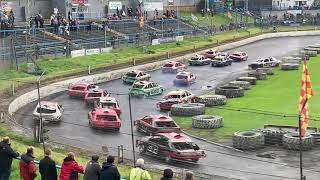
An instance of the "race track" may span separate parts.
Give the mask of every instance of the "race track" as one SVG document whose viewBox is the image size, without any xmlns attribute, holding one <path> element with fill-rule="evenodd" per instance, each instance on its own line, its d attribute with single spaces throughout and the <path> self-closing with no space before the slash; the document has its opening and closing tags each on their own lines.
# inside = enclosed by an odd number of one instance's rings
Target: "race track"
<svg viewBox="0 0 320 180">
<path fill-rule="evenodd" d="M 132 148 L 131 143 L 128 96 L 122 95 L 110 94 L 118 99 L 123 112 L 121 116 L 122 122 L 122 126 L 120 132 L 103 132 L 91 129 L 88 125 L 87 115 L 90 110 L 82 100 L 74 99 L 69 98 L 66 93 L 61 93 L 47 98 L 48 100 L 57 101 L 63 105 L 65 112 L 63 118 L 63 122 L 55 125 L 50 125 L 50 141 L 58 142 L 96 151 L 100 151 L 102 145 L 108 146 L 111 153 L 116 153 L 115 148 L 119 145 L 124 145 L 126 158 L 132 158 L 130 151 Z M 280 59 L 281 57 L 310 44 L 319 43 L 320 36 L 308 36 L 306 37 L 293 37 L 270 39 L 264 40 L 237 48 L 239 50 L 247 52 L 249 56 L 249 61 L 240 63 L 233 63 L 232 66 L 221 68 L 213 68 L 210 66 L 204 66 L 188 67 L 188 70 L 194 73 L 197 77 L 196 83 L 188 87 L 182 87 L 198 95 L 203 94 L 208 90 L 202 87 L 207 86 L 214 87 L 228 79 L 235 77 L 240 73 L 247 70 L 247 65 L 261 57 L 268 57 L 272 56 Z M 195 140 L 202 148 L 207 149 L 208 158 L 200 160 L 198 165 L 188 165 L 182 164 L 177 166 L 198 171 L 230 177 L 242 179 L 288 179 L 285 177 L 298 178 L 298 169 L 271 163 L 253 160 L 246 158 L 231 156 L 222 153 L 227 153 L 244 156 L 251 158 L 255 156 L 240 153 Z M 164 95 L 152 97 L 155 99 L 136 98 L 132 98 L 133 119 L 150 114 L 158 114 L 159 112 L 156 107 L 156 101 Z M 174 74 L 162 74 L 160 70 L 150 73 L 152 77 L 151 81 L 158 82 L 166 88 L 165 93 L 180 88 L 173 86 L 173 82 Z M 36 103 L 31 103 L 18 111 L 16 117 L 23 126 L 31 128 L 33 124 L 32 117 L 32 111 L 34 110 Z M 117 80 L 99 85 L 113 93 L 127 93 L 130 86 L 123 84 L 121 80 Z M 308 179 L 319 179 L 320 172 L 307 172 Z M 160 166 L 159 163 L 164 164 L 163 161 L 148 157 L 144 157 L 150 163 Z M 283 160 L 278 159 L 267 161 L 280 162 L 284 162 Z M 297 157 L 297 153 L 292 153 L 293 159 Z M 297 165 L 296 161 L 290 162 L 290 165 Z M 134 131 L 137 139 L 141 135 Z M 275 176 L 267 175 L 271 174 Z"/>
</svg>

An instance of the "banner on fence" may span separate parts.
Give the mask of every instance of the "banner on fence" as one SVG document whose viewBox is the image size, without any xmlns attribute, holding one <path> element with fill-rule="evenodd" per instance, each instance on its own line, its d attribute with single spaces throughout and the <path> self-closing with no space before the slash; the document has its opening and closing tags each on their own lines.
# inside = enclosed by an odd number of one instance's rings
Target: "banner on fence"
<svg viewBox="0 0 320 180">
<path fill-rule="evenodd" d="M 108 47 L 104 48 L 101 48 L 100 51 L 102 53 L 106 52 L 110 52 L 112 49 L 112 47 Z"/>
<path fill-rule="evenodd" d="M 158 11 L 163 11 L 163 2 L 144 2 L 144 10 L 147 11 L 155 11 L 156 8 Z"/>
<path fill-rule="evenodd" d="M 122 2 L 118 1 L 109 1 L 109 9 L 116 10 L 117 9 L 121 10 L 122 8 Z"/>
<path fill-rule="evenodd" d="M 156 45 L 160 44 L 159 39 L 153 39 L 152 41 L 152 45 Z"/>
<path fill-rule="evenodd" d="M 184 40 L 184 36 L 176 36 L 176 41 L 179 42 Z"/>
<path fill-rule="evenodd" d="M 96 49 L 86 49 L 85 53 L 87 53 L 84 55 L 88 55 L 99 54 L 100 53 L 100 49 L 98 48 L 94 48 Z"/>
<path fill-rule="evenodd" d="M 85 49 L 81 49 L 79 50 L 75 50 L 71 51 L 71 56 L 72 58 L 82 56 L 86 55 L 85 54 Z"/>
</svg>

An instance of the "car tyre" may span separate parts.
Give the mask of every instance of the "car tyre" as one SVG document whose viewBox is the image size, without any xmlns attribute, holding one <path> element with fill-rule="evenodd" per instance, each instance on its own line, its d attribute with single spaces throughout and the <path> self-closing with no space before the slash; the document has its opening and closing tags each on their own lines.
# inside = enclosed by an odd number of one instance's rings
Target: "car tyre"
<svg viewBox="0 0 320 180">
<path fill-rule="evenodd" d="M 294 150 L 300 150 L 300 141 L 299 134 L 297 133 L 288 133 L 283 136 L 283 146 L 285 149 Z M 313 139 L 312 135 L 308 134 L 306 134 L 305 137 L 302 138 L 301 143 L 301 150 L 305 151 L 307 150 L 311 150 L 313 146 Z"/>
<path fill-rule="evenodd" d="M 244 92 L 245 90 L 243 88 L 235 86 L 220 86 L 222 87 L 217 87 L 215 90 L 215 94 L 219 95 L 223 95 L 227 97 L 228 98 L 233 98 L 240 97 L 244 96 Z"/>
<path fill-rule="evenodd" d="M 139 145 L 139 146 L 138 150 L 140 154 L 142 154 L 146 153 L 146 149 L 144 145 L 143 144 Z"/>
<path fill-rule="evenodd" d="M 176 104 L 172 105 L 171 109 L 171 113 L 172 115 L 183 116 L 193 116 L 200 115 L 205 113 L 205 105 L 200 103 L 179 103 L 181 104 Z"/>
<path fill-rule="evenodd" d="M 227 98 L 225 96 L 221 95 L 201 95 L 196 98 L 196 102 L 198 103 L 205 104 L 205 106 L 218 106 L 225 105 L 227 102 Z"/>
<path fill-rule="evenodd" d="M 224 121 L 223 117 L 219 116 L 211 115 L 199 115 L 197 116 L 193 116 L 192 119 L 192 126 L 193 128 L 208 129 L 214 129 L 218 128 L 223 127 Z"/>
<path fill-rule="evenodd" d="M 243 150 L 252 150 L 262 148 L 264 145 L 264 140 L 265 142 L 264 136 L 262 133 L 251 131 L 245 131 L 243 132 L 238 132 L 234 133 L 232 140 L 233 144 L 233 147 Z"/>
</svg>

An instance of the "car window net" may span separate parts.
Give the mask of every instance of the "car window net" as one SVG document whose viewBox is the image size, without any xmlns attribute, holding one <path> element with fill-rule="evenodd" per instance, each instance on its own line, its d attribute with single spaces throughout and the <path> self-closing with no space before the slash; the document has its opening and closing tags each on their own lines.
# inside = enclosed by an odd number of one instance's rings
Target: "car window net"
<svg viewBox="0 0 320 180">
<path fill-rule="evenodd" d="M 56 113 L 56 109 L 52 109 L 42 108 L 37 108 L 37 113 L 40 113 L 41 110 L 41 113 L 51 114 L 52 113 Z"/>
<path fill-rule="evenodd" d="M 187 76 L 179 75 L 178 76 L 177 74 L 176 79 L 187 79 Z"/>
<path fill-rule="evenodd" d="M 127 73 L 126 75 L 129 77 L 136 77 L 138 75 L 135 73 Z"/>
<path fill-rule="evenodd" d="M 97 120 L 104 121 L 116 121 L 117 120 L 115 116 L 110 116 L 102 115 L 104 116 L 100 115 L 98 117 L 97 115 Z"/>
<path fill-rule="evenodd" d="M 88 97 L 102 97 L 102 94 L 100 93 L 90 93 L 89 92 Z"/>
<path fill-rule="evenodd" d="M 173 146 L 178 150 L 188 150 L 193 149 L 193 147 L 191 143 L 181 142 L 177 143 L 173 143 Z"/>
<path fill-rule="evenodd" d="M 111 107 L 116 108 L 116 104 L 114 103 L 102 103 L 102 107 L 104 108 L 107 107 Z"/>
<path fill-rule="evenodd" d="M 173 64 L 165 64 L 164 67 L 173 67 Z"/>
<path fill-rule="evenodd" d="M 142 89 L 144 86 L 145 85 L 135 84 L 134 83 L 133 88 L 135 88 Z"/>
<path fill-rule="evenodd" d="M 72 90 L 78 90 L 82 91 L 85 90 L 85 87 L 81 87 L 77 86 L 78 87 L 72 87 Z"/>
<path fill-rule="evenodd" d="M 171 98 L 180 98 L 180 95 L 172 95 L 168 96 L 169 100 Z"/>
<path fill-rule="evenodd" d="M 161 122 L 156 122 L 156 126 L 159 127 L 176 127 L 175 123 L 171 121 L 162 122 L 160 121 Z"/>
</svg>

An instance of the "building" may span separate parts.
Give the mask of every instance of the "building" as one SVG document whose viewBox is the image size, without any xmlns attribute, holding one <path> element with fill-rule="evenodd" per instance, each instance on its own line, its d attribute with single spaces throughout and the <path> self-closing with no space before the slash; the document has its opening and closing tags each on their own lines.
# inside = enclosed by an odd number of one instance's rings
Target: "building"
<svg viewBox="0 0 320 180">
<path fill-rule="evenodd" d="M 273 9 L 277 9 L 279 10 L 283 9 L 287 9 L 295 7 L 310 6 L 312 6 L 314 2 L 314 0 L 273 0 L 272 3 L 272 5 Z"/>
</svg>

